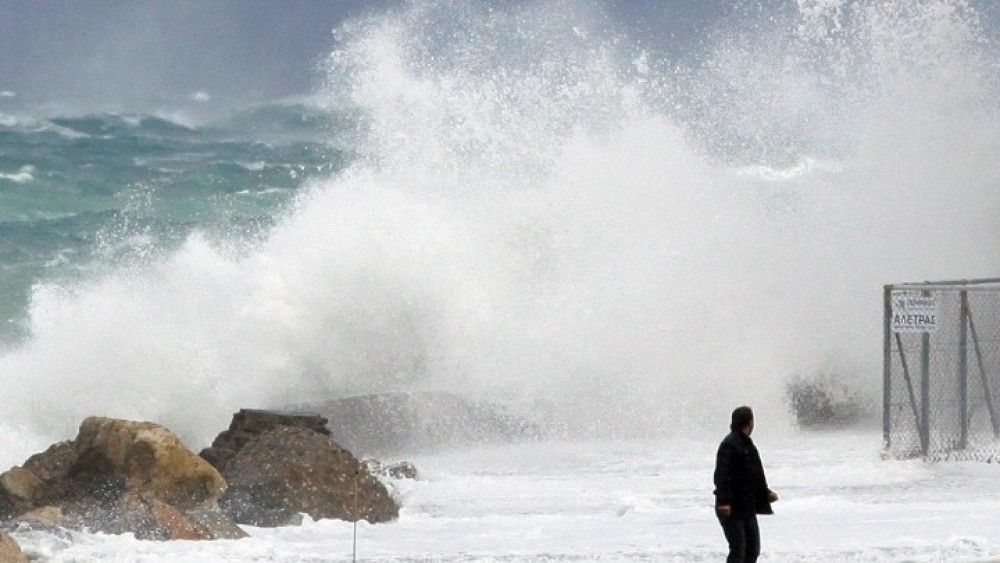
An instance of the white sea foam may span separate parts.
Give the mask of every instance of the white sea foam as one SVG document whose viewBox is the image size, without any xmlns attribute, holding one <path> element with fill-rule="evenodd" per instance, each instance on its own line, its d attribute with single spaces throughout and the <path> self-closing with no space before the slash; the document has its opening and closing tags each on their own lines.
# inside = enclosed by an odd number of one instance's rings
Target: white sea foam
<svg viewBox="0 0 1000 563">
<path fill-rule="evenodd" d="M 0 126 L 24 132 L 33 133 L 37 133 L 51 131 L 69 139 L 86 138 L 90 136 L 88 135 L 37 117 L 22 115 L 10 115 L 0 113 Z"/>
<path fill-rule="evenodd" d="M 179 109 L 159 109 L 153 113 L 156 117 L 175 125 L 189 129 L 196 129 L 204 123 L 204 119 L 200 119 L 189 112 Z"/>
<path fill-rule="evenodd" d="M 256 161 L 250 162 L 236 161 L 237 165 L 249 171 L 255 172 L 259 172 L 264 170 L 267 165 L 266 161 Z"/>
<path fill-rule="evenodd" d="M 638 45 L 591 5 L 532 3 L 497 11 L 475 4 L 416 4 L 348 24 L 337 30 L 341 48 L 329 57 L 325 105 L 352 104 L 370 126 L 354 144 L 363 156 L 335 177 L 314 179 L 297 205 L 250 255 L 230 256 L 197 234 L 163 260 L 115 268 L 78 286 L 35 286 L 26 344 L 0 358 L 6 393 L 5 420 L 63 438 L 83 416 L 96 413 L 159 420 L 202 444 L 241 406 L 272 406 L 355 392 L 430 386 L 502 398 L 581 432 L 639 435 L 688 431 L 744 402 L 773 419 L 784 415 L 783 388 L 787 375 L 832 363 L 875 398 L 880 354 L 880 287 L 885 281 L 994 274 L 1000 263 L 997 227 L 1000 139 L 996 55 L 962 1 L 806 4 L 809 9 L 789 17 L 738 18 L 718 32 L 692 65 Z M 806 158 L 838 165 L 787 167 Z"/>
<path fill-rule="evenodd" d="M 763 165 L 754 165 L 739 167 L 734 170 L 737 174 L 766 181 L 780 181 L 791 180 L 819 172 L 825 172 L 834 173 L 839 171 L 839 166 L 833 162 L 820 162 L 810 158 L 804 158 L 790 167 L 778 167 Z"/>
<path fill-rule="evenodd" d="M 24 183 L 33 181 L 34 179 L 33 173 L 35 172 L 35 167 L 31 165 L 24 165 L 17 172 L 7 173 L 0 172 L 0 179 L 7 180 L 17 183 Z"/>
<path fill-rule="evenodd" d="M 718 562 L 725 558 L 723 533 L 711 509 L 711 464 L 715 444 L 701 441 L 612 442 L 507 445 L 427 455 L 414 459 L 423 479 L 397 481 L 403 504 L 399 519 L 389 524 L 358 523 L 358 560 L 391 561 L 619 561 Z M 993 465 L 974 463 L 939 464 L 881 460 L 876 453 L 880 437 L 875 432 L 864 434 L 798 435 L 776 440 L 759 436 L 770 485 L 782 495 L 773 516 L 761 517 L 762 560 L 803 562 L 984 561 L 1000 558 L 1000 521 L 994 516 L 1000 508 L 1000 485 Z M 298 562 L 348 560 L 352 549 L 352 523 L 338 520 L 313 521 L 307 517 L 301 527 L 247 528 L 251 537 L 235 541 L 139 541 L 130 536 L 74 534 L 71 541 L 49 534 L 15 534 L 28 554 L 47 561 L 265 561 Z"/>
</svg>

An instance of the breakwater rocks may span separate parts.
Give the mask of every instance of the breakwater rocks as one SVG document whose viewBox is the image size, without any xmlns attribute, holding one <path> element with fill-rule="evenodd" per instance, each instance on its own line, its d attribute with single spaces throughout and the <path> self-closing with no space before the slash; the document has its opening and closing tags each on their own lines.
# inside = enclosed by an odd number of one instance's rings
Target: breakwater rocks
<svg viewBox="0 0 1000 563">
<path fill-rule="evenodd" d="M 140 539 L 208 539 L 245 537 L 245 533 L 217 510 L 217 499 L 226 486 L 221 475 L 207 462 L 186 448 L 177 436 L 164 427 L 153 423 L 97 417 L 84 419 L 75 440 L 56 444 L 0 476 L 0 516 L 7 520 L 7 528 L 32 527 L 80 529 L 108 533 L 133 533 Z"/>
<path fill-rule="evenodd" d="M 155 423 L 96 417 L 85 418 L 75 439 L 58 443 L 0 475 L 0 519 L 5 530 L 42 529 L 57 531 L 61 528 L 118 534 L 131 533 L 141 539 L 237 539 L 248 535 L 238 524 L 280 525 L 297 523 L 300 512 L 315 518 L 364 519 L 374 523 L 395 519 L 399 507 L 385 489 L 354 456 L 331 439 L 322 417 L 261 411 L 239 411 L 231 424 L 201 456 L 192 452 L 168 429 Z"/>
</svg>

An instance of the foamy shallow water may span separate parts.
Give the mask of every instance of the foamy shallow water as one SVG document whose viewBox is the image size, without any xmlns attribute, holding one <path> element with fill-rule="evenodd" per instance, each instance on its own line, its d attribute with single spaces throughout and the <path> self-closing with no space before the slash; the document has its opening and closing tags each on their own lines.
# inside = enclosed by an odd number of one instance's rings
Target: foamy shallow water
<svg viewBox="0 0 1000 563">
<path fill-rule="evenodd" d="M 715 442 L 691 441 L 614 443 L 610 442 L 544 443 L 475 448 L 413 458 L 422 473 L 422 480 L 396 482 L 403 507 L 399 520 L 388 525 L 359 525 L 359 559 L 374 561 L 604 560 L 713 561 L 724 559 L 722 533 L 710 510 Z M 758 437 L 772 487 L 782 496 L 773 517 L 762 518 L 763 561 L 895 561 L 988 560 L 1000 557 L 1000 467 L 988 464 L 880 460 L 878 433 L 795 434 L 773 439 Z M 327 561 L 350 559 L 352 525 L 342 521 L 308 521 L 300 527 L 274 529 L 250 528 L 251 539 L 210 542 L 146 542 L 123 536 L 80 534 L 65 539 L 44 534 L 16 535 L 26 552 L 51 561 Z"/>
</svg>

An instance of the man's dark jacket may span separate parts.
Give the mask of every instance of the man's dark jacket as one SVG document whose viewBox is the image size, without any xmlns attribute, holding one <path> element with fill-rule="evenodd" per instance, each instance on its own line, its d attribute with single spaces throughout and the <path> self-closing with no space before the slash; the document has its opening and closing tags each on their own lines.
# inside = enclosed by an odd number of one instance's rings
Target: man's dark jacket
<svg viewBox="0 0 1000 563">
<path fill-rule="evenodd" d="M 740 431 L 733 431 L 721 442 L 717 455 L 716 469 L 714 475 L 716 506 L 731 506 L 733 518 L 747 517 L 756 514 L 774 514 L 768 498 L 769 491 L 759 453 L 749 436 Z"/>
</svg>

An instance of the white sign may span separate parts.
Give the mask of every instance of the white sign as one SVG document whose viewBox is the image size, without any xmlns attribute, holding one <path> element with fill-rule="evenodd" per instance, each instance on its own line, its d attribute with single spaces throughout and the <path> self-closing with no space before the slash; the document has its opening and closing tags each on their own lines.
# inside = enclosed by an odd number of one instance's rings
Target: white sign
<svg viewBox="0 0 1000 563">
<path fill-rule="evenodd" d="M 904 291 L 893 291 L 891 297 L 892 314 L 891 325 L 893 332 L 935 332 L 937 327 L 937 302 L 935 297 L 922 295 L 918 292 Z"/>
</svg>

